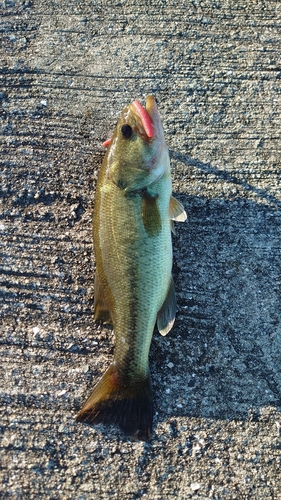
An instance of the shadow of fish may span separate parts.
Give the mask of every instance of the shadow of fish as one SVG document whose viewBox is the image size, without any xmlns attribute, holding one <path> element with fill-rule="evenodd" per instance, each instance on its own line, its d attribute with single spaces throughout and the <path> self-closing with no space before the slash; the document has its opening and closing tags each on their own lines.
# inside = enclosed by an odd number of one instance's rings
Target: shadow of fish
<svg viewBox="0 0 281 500">
<path fill-rule="evenodd" d="M 113 323 L 116 340 L 113 362 L 96 386 L 76 418 L 80 422 L 92 424 L 103 423 L 119 425 L 126 434 L 145 440 L 149 438 L 152 431 L 153 407 L 148 358 L 153 331 L 156 322 L 161 335 L 166 335 L 173 325 L 176 311 L 176 302 L 172 274 L 172 252 L 171 231 L 174 220 L 185 221 L 186 215 L 183 206 L 173 197 L 169 157 L 162 126 L 155 100 L 152 96 L 147 96 L 145 109 L 137 100 L 124 109 L 111 141 L 104 143 L 109 146 L 101 168 L 98 180 L 95 201 L 93 228 L 96 263 L 95 288 L 95 319 Z"/>
</svg>

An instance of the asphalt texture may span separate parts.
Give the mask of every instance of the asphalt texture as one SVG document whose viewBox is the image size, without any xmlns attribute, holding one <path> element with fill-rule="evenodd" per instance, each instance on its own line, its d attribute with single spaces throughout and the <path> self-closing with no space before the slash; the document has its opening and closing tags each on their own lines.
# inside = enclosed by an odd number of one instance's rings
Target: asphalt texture
<svg viewBox="0 0 281 500">
<path fill-rule="evenodd" d="M 5 0 L 1 2 L 0 96 L 2 101 L 0 259 L 1 298 L 0 375 L 1 412 L 0 497 L 15 499 L 186 499 L 281 499 L 281 348 L 281 268 L 280 259 L 281 237 L 280 109 L 281 2 L 272 0 L 138 1 L 99 1 Z M 128 103 L 152 93 L 157 99 L 171 158 L 174 194 L 184 204 L 189 221 L 177 225 L 174 246 L 174 277 L 178 301 L 176 325 L 165 339 L 155 332 L 152 343 L 150 361 L 155 404 L 153 437 L 146 443 L 127 439 L 117 428 L 101 426 L 94 428 L 75 422 L 74 418 L 93 386 L 112 360 L 114 333 L 93 322 L 93 282 L 95 266 L 91 231 L 96 179 L 104 153 L 102 142 L 111 135 L 119 113 Z"/>
</svg>

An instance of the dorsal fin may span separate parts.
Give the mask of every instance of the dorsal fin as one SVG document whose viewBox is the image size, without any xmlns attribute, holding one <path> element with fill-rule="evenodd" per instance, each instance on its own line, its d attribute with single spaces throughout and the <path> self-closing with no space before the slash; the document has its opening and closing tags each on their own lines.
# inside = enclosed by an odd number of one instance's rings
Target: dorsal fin
<svg viewBox="0 0 281 500">
<path fill-rule="evenodd" d="M 94 289 L 94 318 L 96 321 L 100 321 L 103 323 L 112 324 L 112 320 L 110 311 L 105 301 L 100 284 L 98 275 L 97 270 L 95 274 Z"/>
</svg>

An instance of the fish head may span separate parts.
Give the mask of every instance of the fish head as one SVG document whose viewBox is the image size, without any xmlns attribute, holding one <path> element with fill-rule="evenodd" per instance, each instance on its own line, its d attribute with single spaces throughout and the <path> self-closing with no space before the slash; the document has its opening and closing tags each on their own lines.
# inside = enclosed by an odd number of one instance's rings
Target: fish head
<svg viewBox="0 0 281 500">
<path fill-rule="evenodd" d="M 165 174 L 170 174 L 170 166 L 168 150 L 164 137 L 164 133 L 160 117 L 155 100 L 153 96 L 146 97 L 146 106 L 145 108 L 136 100 L 124 109 L 118 122 L 107 153 L 107 163 L 108 175 L 111 181 L 115 183 L 118 187 L 128 192 L 135 191 L 146 188 Z"/>
</svg>

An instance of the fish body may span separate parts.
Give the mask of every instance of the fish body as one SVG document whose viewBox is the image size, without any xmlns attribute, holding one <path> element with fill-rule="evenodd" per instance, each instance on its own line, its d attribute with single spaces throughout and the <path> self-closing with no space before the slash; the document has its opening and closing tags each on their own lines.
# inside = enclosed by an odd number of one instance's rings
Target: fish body
<svg viewBox="0 0 281 500">
<path fill-rule="evenodd" d="M 171 271 L 172 265 L 171 219 L 184 221 L 186 216 L 182 205 L 173 198 L 168 149 L 165 142 L 161 121 L 154 98 L 148 95 L 145 109 L 136 101 L 123 110 L 101 168 L 97 185 L 94 210 L 93 231 L 96 264 L 95 287 L 95 319 L 112 322 L 116 338 L 113 362 L 94 390 L 76 419 L 92 424 L 101 422 L 117 424 L 128 434 L 140 439 L 146 439 L 151 435 L 153 413 L 148 358 L 153 331 L 156 321 L 161 334 L 166 334 L 171 328 L 175 319 L 176 303 Z"/>
</svg>

